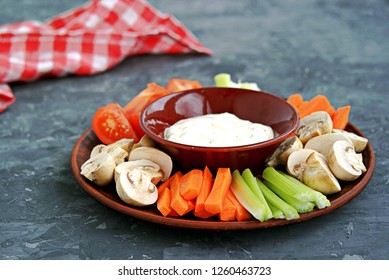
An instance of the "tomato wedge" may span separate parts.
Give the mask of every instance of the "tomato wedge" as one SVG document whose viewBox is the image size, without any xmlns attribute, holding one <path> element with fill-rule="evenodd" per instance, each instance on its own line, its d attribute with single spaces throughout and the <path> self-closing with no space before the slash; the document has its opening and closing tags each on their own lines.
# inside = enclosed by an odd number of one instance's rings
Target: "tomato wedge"
<svg viewBox="0 0 389 280">
<path fill-rule="evenodd" d="M 112 103 L 100 108 L 96 111 L 92 120 L 92 128 L 99 140 L 105 144 L 110 144 L 114 142 L 123 138 L 128 138 L 133 139 L 137 142 L 139 140 L 130 123 L 127 118 L 125 113 L 122 107 L 117 103 Z"/>
<path fill-rule="evenodd" d="M 150 103 L 158 98 L 170 93 L 167 89 L 157 84 L 153 83 L 149 83 L 145 89 L 143 90 L 137 95 L 128 103 L 124 106 L 124 110 L 126 114 L 131 115 L 135 113 L 139 113 Z"/>
<path fill-rule="evenodd" d="M 174 92 L 186 90 L 198 88 L 201 88 L 202 86 L 200 82 L 196 80 L 183 79 L 179 78 L 174 78 L 170 79 L 165 88 L 169 91 L 172 92 Z"/>
<path fill-rule="evenodd" d="M 163 87 L 157 84 L 153 83 L 149 83 L 145 89 L 143 90 L 128 103 L 124 108 L 125 113 L 128 120 L 133 129 L 137 135 L 139 139 L 145 134 L 141 128 L 139 122 L 140 114 L 143 109 L 152 102 L 158 98 L 171 93 Z"/>
<path fill-rule="evenodd" d="M 130 124 L 133 128 L 134 131 L 139 139 L 145 134 L 141 127 L 139 122 L 140 120 L 140 113 L 135 113 L 131 115 L 127 115 L 127 118 Z"/>
</svg>

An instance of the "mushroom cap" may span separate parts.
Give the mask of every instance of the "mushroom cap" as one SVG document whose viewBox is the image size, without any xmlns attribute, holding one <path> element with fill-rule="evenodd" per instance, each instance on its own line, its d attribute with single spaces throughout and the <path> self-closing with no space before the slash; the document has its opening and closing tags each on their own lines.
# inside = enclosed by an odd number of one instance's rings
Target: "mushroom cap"
<svg viewBox="0 0 389 280">
<path fill-rule="evenodd" d="M 114 148 L 113 150 L 109 152 L 111 154 L 115 161 L 116 165 L 123 163 L 128 156 L 128 152 L 124 149 L 118 146 L 119 147 Z"/>
<path fill-rule="evenodd" d="M 348 181 L 352 181 L 358 178 L 362 173 L 366 171 L 366 168 L 363 163 L 361 154 L 357 154 L 354 149 L 353 145 L 346 141 L 336 141 L 331 148 L 328 157 L 328 165 L 332 172 L 338 180 Z"/>
<path fill-rule="evenodd" d="M 85 162 L 81 166 L 81 171 L 80 173 L 91 181 L 98 185 L 102 186 L 107 185 L 113 180 L 115 166 L 116 166 L 114 158 L 108 153 L 103 152 L 97 154 L 90 158 Z"/>
<path fill-rule="evenodd" d="M 316 153 L 312 153 L 306 160 L 306 164 L 303 171 L 302 178 L 302 182 L 304 183 L 313 189 L 318 191 L 326 195 L 332 194 L 340 191 L 341 187 L 338 181 L 332 173 L 327 164 L 325 160 Z"/>
<path fill-rule="evenodd" d="M 133 145 L 131 150 L 133 150 L 140 147 L 156 147 L 156 143 L 155 142 L 151 137 L 146 134 L 144 135 L 143 135 L 139 141 Z"/>
<path fill-rule="evenodd" d="M 152 180 L 153 184 L 157 184 L 162 178 L 162 174 L 160 171 L 160 166 L 154 162 L 151 161 L 146 159 L 141 159 L 139 160 L 127 161 L 120 164 L 116 166 L 114 174 L 115 183 L 116 182 L 120 175 L 124 170 L 131 170 L 137 168 L 149 174 L 152 178 Z"/>
<path fill-rule="evenodd" d="M 151 181 L 151 177 L 144 173 L 136 169 L 130 170 L 127 169 L 122 172 L 121 173 L 118 180 L 116 182 L 116 189 L 117 193 L 121 200 L 130 205 L 135 206 L 146 206 L 154 204 L 157 200 L 158 196 L 158 191 L 155 185 Z"/>
<path fill-rule="evenodd" d="M 330 150 L 333 144 L 337 141 L 343 140 L 348 142 L 352 145 L 353 145 L 351 140 L 345 135 L 338 133 L 330 133 L 322 135 L 311 138 L 305 145 L 304 148 L 312 149 L 317 151 L 327 157 Z"/>
<path fill-rule="evenodd" d="M 170 156 L 164 152 L 156 148 L 152 147 L 140 147 L 131 151 L 129 155 L 129 161 L 139 160 L 142 159 L 146 159 L 151 161 L 159 165 L 160 169 L 162 172 L 163 177 L 162 177 L 161 181 L 163 181 L 167 180 L 170 176 L 172 171 L 173 165 L 172 160 Z"/>
<path fill-rule="evenodd" d="M 293 136 L 284 140 L 273 153 L 266 161 L 266 165 L 269 166 L 275 167 L 279 165 L 279 164 L 284 165 L 286 165 L 289 155 L 295 151 L 299 150 L 303 148 L 303 144 L 297 136 Z"/>
<path fill-rule="evenodd" d="M 115 161 L 117 161 L 117 165 L 123 161 L 128 158 L 128 154 L 134 144 L 134 140 L 132 139 L 127 138 L 123 138 L 121 139 L 108 145 L 103 144 L 99 144 L 93 147 L 92 151 L 91 152 L 90 157 L 92 157 L 97 154 L 100 153 L 104 152 L 109 153 L 114 155 Z"/>
<path fill-rule="evenodd" d="M 291 153 L 288 158 L 286 165 L 287 172 L 294 177 L 301 179 L 303 169 L 307 159 L 312 153 L 316 153 L 325 160 L 325 156 L 316 151 L 312 149 L 303 148 L 303 149 L 298 150 Z"/>
<path fill-rule="evenodd" d="M 104 144 L 99 144 L 95 146 L 94 146 L 90 154 L 90 158 L 96 155 L 105 151 L 106 149 L 106 145 Z"/>
<path fill-rule="evenodd" d="M 329 133 L 331 133 L 333 128 L 333 124 L 332 120 L 330 116 L 327 112 L 323 111 L 317 111 L 307 116 L 300 120 L 300 124 L 295 133 L 300 139 L 303 144 L 304 144 L 310 139 L 317 136 Z"/>
<path fill-rule="evenodd" d="M 333 129 L 333 133 L 337 133 L 342 134 L 348 137 L 352 142 L 354 146 L 355 151 L 358 153 L 363 151 L 366 147 L 368 143 L 368 139 L 364 137 L 358 135 L 352 132 L 346 131 L 345 130 Z"/>
</svg>

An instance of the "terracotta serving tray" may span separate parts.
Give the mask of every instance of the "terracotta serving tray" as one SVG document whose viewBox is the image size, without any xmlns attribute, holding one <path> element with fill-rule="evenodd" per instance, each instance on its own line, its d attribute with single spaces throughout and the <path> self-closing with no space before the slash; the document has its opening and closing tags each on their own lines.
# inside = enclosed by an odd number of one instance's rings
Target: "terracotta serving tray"
<svg viewBox="0 0 389 280">
<path fill-rule="evenodd" d="M 89 157 L 91 151 L 94 146 L 101 143 L 96 136 L 91 127 L 83 133 L 74 146 L 71 156 L 71 164 L 72 172 L 76 180 L 83 189 L 91 196 L 103 204 L 113 209 L 130 216 L 147 221 L 174 227 L 188 228 L 193 229 L 220 230 L 244 230 L 260 228 L 266 228 L 301 222 L 327 214 L 344 205 L 357 196 L 367 185 L 373 176 L 375 165 L 375 156 L 370 142 L 363 152 L 364 163 L 368 170 L 355 181 L 341 184 L 342 188 L 341 192 L 327 197 L 331 202 L 331 206 L 323 209 L 315 209 L 309 213 L 304 214 L 300 214 L 300 218 L 292 220 L 280 219 L 273 219 L 263 222 L 254 219 L 247 221 L 229 221 L 225 222 L 221 221 L 216 218 L 212 218 L 205 220 L 197 218 L 190 214 L 180 217 L 165 217 L 160 214 L 155 205 L 143 208 L 130 206 L 124 203 L 117 195 L 114 183 L 104 187 L 97 186 L 88 180 L 80 174 L 80 167 Z M 350 123 L 349 123 L 346 129 L 359 135 L 365 137 L 359 129 Z"/>
</svg>

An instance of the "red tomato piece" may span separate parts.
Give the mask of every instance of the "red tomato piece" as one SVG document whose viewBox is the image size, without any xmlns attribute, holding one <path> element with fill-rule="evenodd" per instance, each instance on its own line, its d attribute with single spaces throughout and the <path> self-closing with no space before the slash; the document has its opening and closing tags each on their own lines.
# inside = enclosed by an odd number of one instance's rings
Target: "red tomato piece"
<svg viewBox="0 0 389 280">
<path fill-rule="evenodd" d="M 138 141 L 138 138 L 127 118 L 125 113 L 122 107 L 117 103 L 111 103 L 103 107 L 99 108 L 94 115 L 92 122 L 92 128 L 99 140 L 105 144 L 110 144 L 114 142 L 123 138 L 129 138 Z"/>
<path fill-rule="evenodd" d="M 149 83 L 145 89 L 143 90 L 130 101 L 124 108 L 124 110 L 128 116 L 133 114 L 135 113 L 139 113 L 150 103 L 158 98 L 170 93 L 170 92 L 163 87 L 157 84 L 153 83 Z"/>
<path fill-rule="evenodd" d="M 143 136 L 145 135 L 145 133 L 140 126 L 139 122 L 140 118 L 140 113 L 134 113 L 136 114 L 128 115 L 127 114 L 127 119 L 128 119 L 130 123 L 133 128 L 134 131 L 139 139 Z"/>
<path fill-rule="evenodd" d="M 201 88 L 202 86 L 200 82 L 196 80 L 192 80 L 176 78 L 171 78 L 173 79 L 170 79 L 165 88 L 169 91 L 172 92 L 174 92 L 186 90 L 198 88 Z"/>
<path fill-rule="evenodd" d="M 157 84 L 153 83 L 149 83 L 146 88 L 137 95 L 124 107 L 124 111 L 129 122 L 136 134 L 139 139 L 145 134 L 141 128 L 139 122 L 140 114 L 143 109 L 152 102 L 158 98 L 168 94 L 169 92 L 163 87 Z"/>
</svg>

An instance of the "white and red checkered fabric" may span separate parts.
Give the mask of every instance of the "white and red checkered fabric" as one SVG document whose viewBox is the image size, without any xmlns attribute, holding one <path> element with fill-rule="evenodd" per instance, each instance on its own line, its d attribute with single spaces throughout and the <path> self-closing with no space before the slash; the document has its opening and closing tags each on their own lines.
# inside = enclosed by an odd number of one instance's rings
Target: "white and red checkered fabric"
<svg viewBox="0 0 389 280">
<path fill-rule="evenodd" d="M 190 31 L 172 16 L 161 13 L 146 2 L 141 0 L 93 0 L 82 6 L 54 17 L 46 22 L 28 21 L 0 26 L 0 113 L 16 100 L 7 83 L 18 81 L 30 81 L 46 76 L 63 76 L 68 74 L 83 75 L 89 75 L 101 72 L 111 68 L 128 56 L 151 53 L 165 53 L 170 54 L 196 52 L 211 55 L 210 50 L 204 47 Z"/>
</svg>

